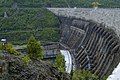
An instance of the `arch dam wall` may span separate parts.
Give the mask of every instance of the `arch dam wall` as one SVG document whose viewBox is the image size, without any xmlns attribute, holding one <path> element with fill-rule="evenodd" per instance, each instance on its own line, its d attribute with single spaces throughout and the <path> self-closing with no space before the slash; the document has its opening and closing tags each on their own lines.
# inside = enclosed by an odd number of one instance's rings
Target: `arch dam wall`
<svg viewBox="0 0 120 80">
<path fill-rule="evenodd" d="M 119 37 L 120 35 L 120 9 L 118 8 L 113 8 L 115 9 L 110 8 L 102 9 L 104 8 L 99 8 L 95 10 L 94 8 L 75 8 L 77 9 L 71 8 L 48 8 L 48 10 L 52 11 L 54 13 L 59 16 L 72 17 L 84 19 L 88 20 L 92 20 L 100 23 L 103 23 L 106 27 L 111 28 L 116 32 Z"/>
<path fill-rule="evenodd" d="M 98 9 L 96 10 L 88 8 L 84 9 L 84 8 L 73 9 L 63 8 L 47 8 L 57 15 L 62 16 L 64 17 L 60 17 L 61 23 L 61 27 L 60 25 L 61 31 L 61 38 L 60 43 L 68 47 L 75 59 L 76 67 L 76 68 L 85 69 L 90 69 L 93 73 L 98 75 L 98 76 L 102 77 L 105 75 L 110 75 L 116 66 L 117 66 L 120 61 L 120 38 L 118 37 L 120 34 L 120 9 Z M 113 29 L 108 29 L 111 28 Z"/>
</svg>

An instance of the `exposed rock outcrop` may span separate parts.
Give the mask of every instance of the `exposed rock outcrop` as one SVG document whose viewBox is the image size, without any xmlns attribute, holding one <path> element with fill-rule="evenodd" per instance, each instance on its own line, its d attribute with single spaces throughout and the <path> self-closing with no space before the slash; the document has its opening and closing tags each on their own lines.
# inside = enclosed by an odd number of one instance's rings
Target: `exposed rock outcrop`
<svg viewBox="0 0 120 80">
<path fill-rule="evenodd" d="M 2 76 L 0 80 L 70 80 L 70 76 L 68 74 L 59 72 L 56 68 L 51 65 L 51 64 L 44 61 L 35 60 L 30 62 L 28 65 L 24 65 L 24 63 L 20 60 L 22 59 L 16 58 L 15 57 L 14 61 L 8 62 L 8 69 L 6 75 L 3 76 L 3 78 Z"/>
</svg>

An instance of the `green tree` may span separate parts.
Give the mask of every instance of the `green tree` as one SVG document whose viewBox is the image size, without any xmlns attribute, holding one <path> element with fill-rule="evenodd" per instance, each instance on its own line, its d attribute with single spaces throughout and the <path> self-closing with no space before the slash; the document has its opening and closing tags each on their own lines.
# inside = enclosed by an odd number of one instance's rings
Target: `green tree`
<svg viewBox="0 0 120 80">
<path fill-rule="evenodd" d="M 25 65 L 28 65 L 31 59 L 30 58 L 28 55 L 26 55 L 22 57 L 22 61 L 23 61 Z"/>
<path fill-rule="evenodd" d="M 5 50 L 10 54 L 16 55 L 20 55 L 20 53 L 14 49 L 12 44 L 11 43 L 7 43 L 5 46 Z"/>
<path fill-rule="evenodd" d="M 37 41 L 34 36 L 31 36 L 28 42 L 27 46 L 28 54 L 31 59 L 43 59 L 43 54 L 44 56 L 43 52 L 43 48 L 41 46 L 40 42 Z"/>
<path fill-rule="evenodd" d="M 48 5 L 47 6 L 51 7 L 51 0 L 44 0 L 44 3 Z"/>
<path fill-rule="evenodd" d="M 57 67 L 60 72 L 64 72 L 65 70 L 65 63 L 64 56 L 60 54 L 59 53 L 56 57 L 55 63 L 55 67 Z"/>
<path fill-rule="evenodd" d="M 98 76 L 95 75 L 90 72 L 91 71 L 85 70 L 77 70 L 73 71 L 73 73 L 72 80 L 99 80 Z"/>
<path fill-rule="evenodd" d="M 2 43 L 0 41 L 0 50 L 2 50 Z"/>
<path fill-rule="evenodd" d="M 44 41 L 58 41 L 59 37 L 58 31 L 53 28 L 44 28 L 41 32 L 41 36 Z"/>
</svg>

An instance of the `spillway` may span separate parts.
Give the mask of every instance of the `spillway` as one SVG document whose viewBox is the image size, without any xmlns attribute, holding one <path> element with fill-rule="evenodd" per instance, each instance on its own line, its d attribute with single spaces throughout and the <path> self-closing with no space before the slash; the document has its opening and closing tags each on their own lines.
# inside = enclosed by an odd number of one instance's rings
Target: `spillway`
<svg viewBox="0 0 120 80">
<path fill-rule="evenodd" d="M 102 77 L 105 75 L 108 75 L 112 73 L 113 69 L 117 66 L 120 61 L 120 40 L 119 38 L 114 31 L 114 30 L 106 28 L 102 23 L 98 23 L 91 20 L 75 19 L 69 18 L 71 19 L 62 18 L 61 21 L 62 24 L 60 28 L 61 28 L 61 38 L 60 43 L 64 44 L 68 46 L 70 50 L 74 50 L 74 54 L 73 52 L 70 53 L 74 55 L 76 66 L 76 68 L 83 69 L 88 69 L 99 76 Z"/>
</svg>

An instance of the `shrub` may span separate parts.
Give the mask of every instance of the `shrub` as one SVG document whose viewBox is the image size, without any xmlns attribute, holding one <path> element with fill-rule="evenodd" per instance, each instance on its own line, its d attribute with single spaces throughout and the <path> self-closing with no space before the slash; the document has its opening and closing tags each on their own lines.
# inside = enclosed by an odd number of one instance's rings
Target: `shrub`
<svg viewBox="0 0 120 80">
<path fill-rule="evenodd" d="M 2 50 L 2 43 L 0 41 L 0 50 Z"/>
<path fill-rule="evenodd" d="M 23 61 L 25 65 L 28 65 L 31 59 L 30 58 L 28 55 L 26 55 L 22 57 L 22 61 Z"/>
<path fill-rule="evenodd" d="M 77 70 L 73 71 L 73 73 L 72 80 L 99 80 L 98 76 L 91 73 L 90 71 L 86 70 Z"/>
<path fill-rule="evenodd" d="M 60 72 L 64 72 L 65 70 L 65 63 L 64 56 L 59 53 L 56 57 L 55 63 L 55 67 L 57 67 Z"/>
<path fill-rule="evenodd" d="M 11 43 L 7 43 L 5 46 L 6 51 L 10 54 L 15 55 L 20 55 L 20 53 L 14 49 L 12 44 Z"/>
</svg>

